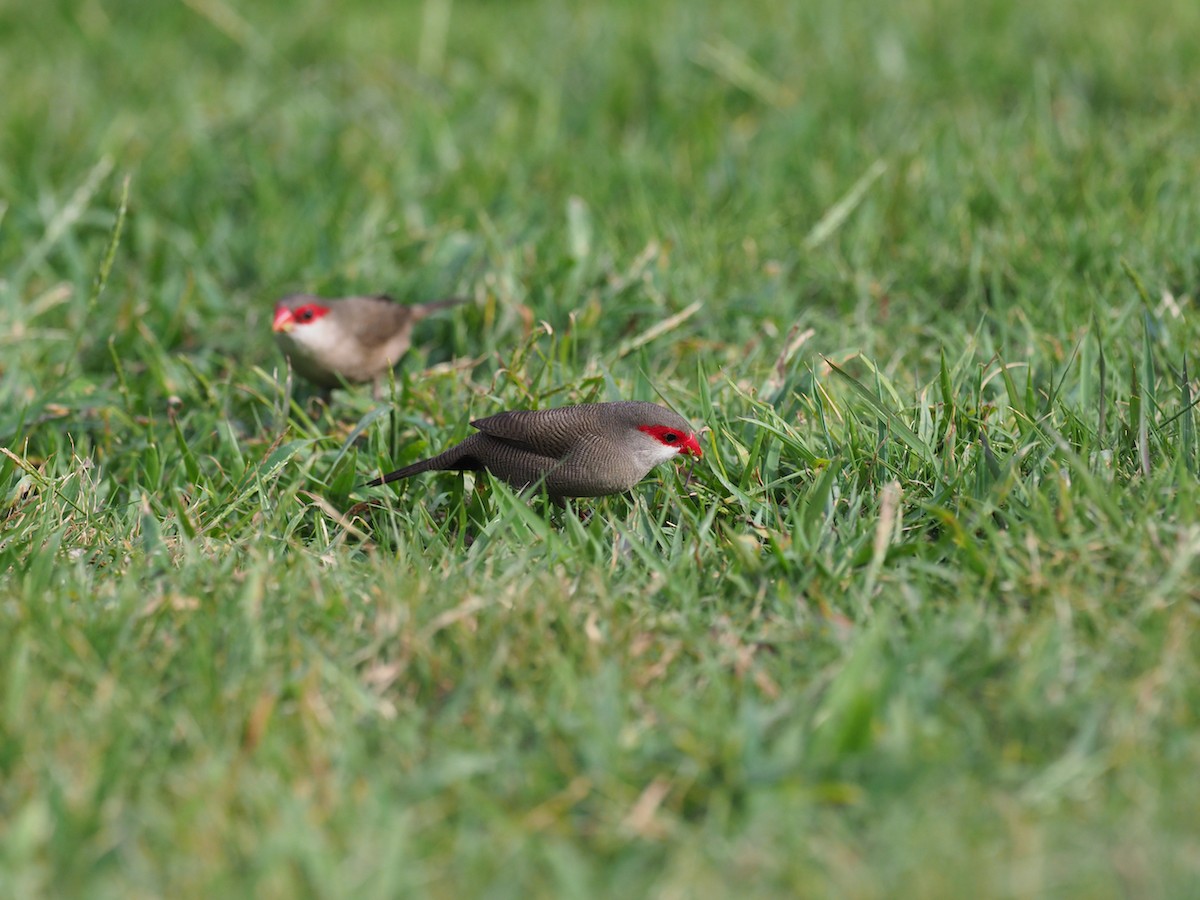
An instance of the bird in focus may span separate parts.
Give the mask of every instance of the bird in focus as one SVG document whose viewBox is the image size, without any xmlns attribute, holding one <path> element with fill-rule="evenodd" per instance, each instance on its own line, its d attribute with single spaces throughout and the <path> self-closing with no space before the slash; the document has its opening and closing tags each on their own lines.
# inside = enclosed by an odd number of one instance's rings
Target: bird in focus
<svg viewBox="0 0 1200 900">
<path fill-rule="evenodd" d="M 636 400 L 587 404 L 530 411 L 506 411 L 470 423 L 479 431 L 442 453 L 394 471 L 367 484 L 374 487 L 428 471 L 485 470 L 519 490 L 540 484 L 555 503 L 567 497 L 595 497 L 627 492 L 659 464 L 685 454 L 699 459 L 703 454 L 695 431 L 685 419 L 660 405 Z"/>
<path fill-rule="evenodd" d="M 433 312 L 465 302 L 459 297 L 423 304 L 401 304 L 386 296 L 355 296 L 338 299 L 327 299 L 305 294 L 283 297 L 275 306 L 272 327 L 276 340 L 297 373 L 322 388 L 335 388 L 344 382 L 355 383 L 374 381 L 378 387 L 381 379 L 410 348 L 413 325 Z"/>
</svg>

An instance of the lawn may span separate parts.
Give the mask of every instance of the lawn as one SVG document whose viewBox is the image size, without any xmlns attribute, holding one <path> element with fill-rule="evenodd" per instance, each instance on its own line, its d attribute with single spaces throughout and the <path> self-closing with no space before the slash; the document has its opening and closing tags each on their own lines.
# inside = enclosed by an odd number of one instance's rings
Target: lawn
<svg viewBox="0 0 1200 900">
<path fill-rule="evenodd" d="M 1196 302 L 1200 284 L 1200 8 L 1193 0 L 927 0 L 424 3 L 51 0 L 0 7 L 0 897 L 43 897 L 1191 897 L 1200 881 L 1200 521 Z M 468 435 L 470 420 L 503 410 L 609 399 L 656 399 L 705 429 L 693 476 L 665 465 L 630 493 L 559 509 L 480 478 L 431 474 L 382 489 L 361 484 Z M 269 332 L 274 298 L 298 290 L 329 295 L 382 292 L 413 302 L 459 293 L 468 304 L 425 321 L 380 402 L 365 388 L 320 395 L 289 374 Z"/>
</svg>

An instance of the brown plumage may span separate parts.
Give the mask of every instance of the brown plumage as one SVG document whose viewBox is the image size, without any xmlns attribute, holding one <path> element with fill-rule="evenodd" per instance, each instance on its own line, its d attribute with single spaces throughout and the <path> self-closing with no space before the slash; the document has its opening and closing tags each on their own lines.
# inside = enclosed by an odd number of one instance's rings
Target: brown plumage
<svg viewBox="0 0 1200 900">
<path fill-rule="evenodd" d="M 480 431 L 440 454 L 389 473 L 368 483 L 371 487 L 432 470 L 486 470 L 519 490 L 540 483 L 551 498 L 600 496 L 628 491 L 656 465 L 681 454 L 703 456 L 691 424 L 670 410 L 649 402 L 626 401 L 588 404 L 531 411 L 507 411 L 470 423 Z"/>
<path fill-rule="evenodd" d="M 344 383 L 378 381 L 409 350 L 413 325 L 434 311 L 461 303 L 463 299 L 453 298 L 422 304 L 401 304 L 386 296 L 357 296 L 338 299 L 325 299 L 299 293 L 277 301 L 272 327 L 278 343 L 297 373 L 320 387 L 332 388 Z"/>
</svg>

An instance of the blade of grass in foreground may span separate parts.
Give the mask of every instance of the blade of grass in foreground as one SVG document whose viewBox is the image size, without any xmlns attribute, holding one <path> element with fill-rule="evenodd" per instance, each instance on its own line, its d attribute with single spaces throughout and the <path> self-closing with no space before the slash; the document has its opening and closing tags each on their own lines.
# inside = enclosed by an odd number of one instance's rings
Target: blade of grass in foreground
<svg viewBox="0 0 1200 900">
<path fill-rule="evenodd" d="M 929 444 L 919 437 L 916 432 L 901 419 L 899 413 L 887 405 L 877 393 L 870 390 L 857 379 L 826 358 L 825 363 L 830 366 L 831 370 L 853 388 L 856 393 L 903 443 L 936 473 L 939 469 L 938 462 Z"/>
</svg>

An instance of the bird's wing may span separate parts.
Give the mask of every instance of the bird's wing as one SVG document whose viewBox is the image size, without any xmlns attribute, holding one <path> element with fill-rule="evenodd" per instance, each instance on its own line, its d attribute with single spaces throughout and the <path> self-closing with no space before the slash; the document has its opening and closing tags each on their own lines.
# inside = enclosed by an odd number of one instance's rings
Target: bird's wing
<svg viewBox="0 0 1200 900">
<path fill-rule="evenodd" d="M 578 409 L 569 407 L 541 410 L 515 410 L 472 421 L 472 426 L 487 435 L 541 456 L 550 457 L 560 460 L 579 444 L 580 437 L 591 430 L 586 414 L 581 414 Z"/>
<path fill-rule="evenodd" d="M 410 308 L 385 296 L 359 296 L 345 298 L 342 302 L 352 314 L 348 319 L 347 326 L 355 339 L 365 347 L 371 349 L 385 345 L 393 339 L 399 331 L 414 318 Z"/>
</svg>

